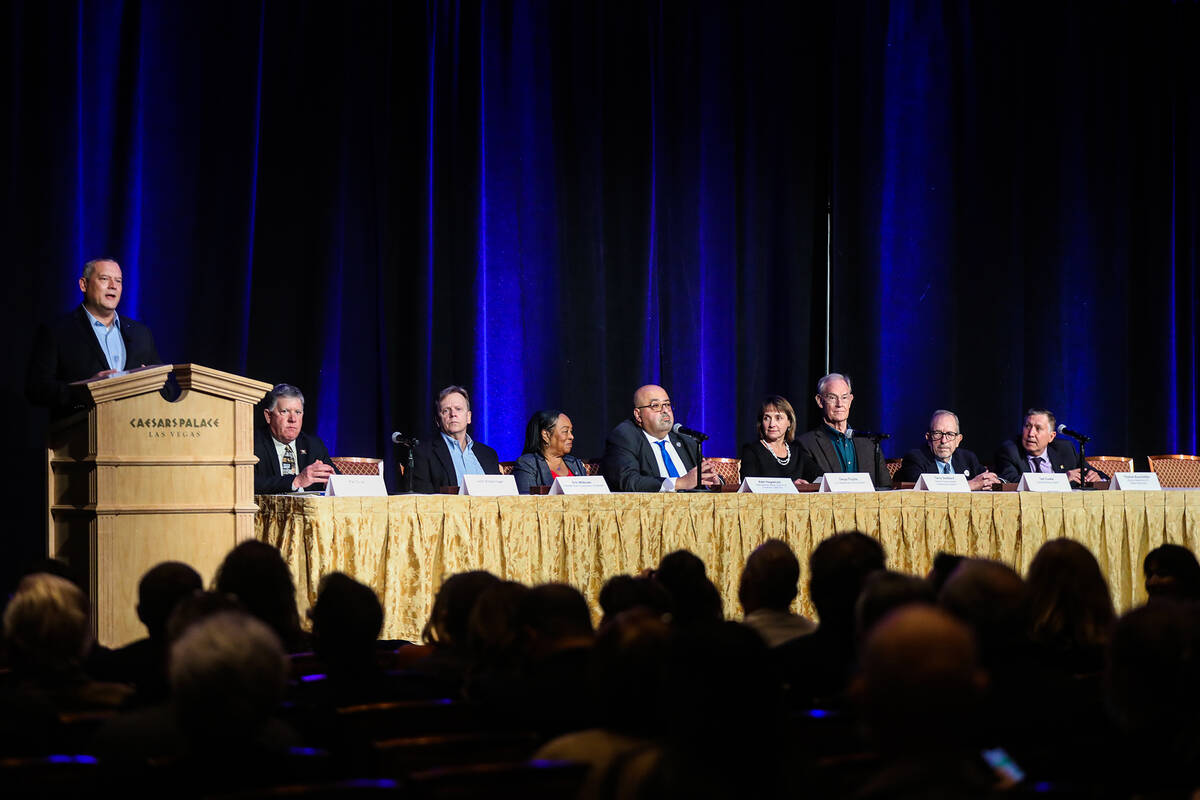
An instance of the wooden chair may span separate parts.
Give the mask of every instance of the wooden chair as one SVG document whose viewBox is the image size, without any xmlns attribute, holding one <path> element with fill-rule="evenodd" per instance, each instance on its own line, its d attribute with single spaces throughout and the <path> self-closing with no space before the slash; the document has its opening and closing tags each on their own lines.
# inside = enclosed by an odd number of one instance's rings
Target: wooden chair
<svg viewBox="0 0 1200 800">
<path fill-rule="evenodd" d="M 1126 457 L 1103 456 L 1087 457 L 1088 465 L 1093 469 L 1102 472 L 1110 477 L 1117 472 L 1134 472 L 1134 462 L 1132 458 Z"/>
<path fill-rule="evenodd" d="M 741 480 L 740 475 L 740 459 L 736 458 L 713 457 L 704 459 L 712 464 L 716 472 L 723 480 L 726 485 L 740 485 Z"/>
<path fill-rule="evenodd" d="M 1172 455 L 1148 456 L 1150 470 L 1156 474 L 1161 485 L 1166 488 L 1200 488 L 1200 456 L 1176 454 Z"/>
<path fill-rule="evenodd" d="M 588 769 L 587 764 L 555 761 L 526 761 L 528 762 L 486 764 L 430 770 L 411 774 L 409 786 L 415 797 L 444 800 L 486 797 L 518 797 L 524 800 L 558 800 L 578 796 Z"/>
<path fill-rule="evenodd" d="M 901 458 L 893 458 L 891 459 L 886 459 L 885 464 L 889 472 L 889 476 L 894 482 L 896 473 L 897 473 L 902 465 L 903 459 Z"/>
<path fill-rule="evenodd" d="M 383 475 L 383 460 L 378 458 L 350 457 L 331 457 L 330 461 L 341 474 L 350 475 Z"/>
<path fill-rule="evenodd" d="M 400 777 L 423 770 L 482 763 L 519 762 L 531 757 L 541 741 L 534 732 L 501 732 L 483 731 L 479 732 L 401 738 L 372 742 L 376 774 L 388 777 Z"/>
</svg>

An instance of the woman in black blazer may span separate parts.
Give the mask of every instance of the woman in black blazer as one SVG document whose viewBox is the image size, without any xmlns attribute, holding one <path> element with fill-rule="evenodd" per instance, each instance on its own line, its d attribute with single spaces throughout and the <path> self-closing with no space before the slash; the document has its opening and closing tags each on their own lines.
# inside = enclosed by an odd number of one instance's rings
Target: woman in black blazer
<svg viewBox="0 0 1200 800">
<path fill-rule="evenodd" d="M 552 484 L 555 477 L 578 476 L 586 475 L 586 468 L 580 459 L 570 454 L 573 444 L 573 426 L 568 416 L 556 410 L 543 410 L 534 413 L 527 425 L 524 451 L 515 464 L 513 472 L 520 493 L 528 494 L 532 486 L 547 486 Z"/>
<path fill-rule="evenodd" d="M 799 447 L 792 448 L 796 429 L 796 418 L 793 408 L 787 399 L 778 395 L 768 395 L 762 402 L 757 429 L 760 441 L 747 443 L 742 447 L 740 471 L 742 477 L 788 477 L 797 485 L 808 483 L 819 473 L 819 466 Z"/>
</svg>

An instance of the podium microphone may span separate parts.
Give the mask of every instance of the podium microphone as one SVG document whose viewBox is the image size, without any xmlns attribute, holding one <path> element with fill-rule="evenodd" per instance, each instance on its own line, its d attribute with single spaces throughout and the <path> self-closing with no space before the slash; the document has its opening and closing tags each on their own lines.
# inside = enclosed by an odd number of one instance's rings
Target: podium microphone
<svg viewBox="0 0 1200 800">
<path fill-rule="evenodd" d="M 672 428 L 673 432 L 687 436 L 694 439 L 698 442 L 706 441 L 710 438 L 708 435 L 696 430 L 684 426 L 680 423 L 675 423 Z"/>
</svg>

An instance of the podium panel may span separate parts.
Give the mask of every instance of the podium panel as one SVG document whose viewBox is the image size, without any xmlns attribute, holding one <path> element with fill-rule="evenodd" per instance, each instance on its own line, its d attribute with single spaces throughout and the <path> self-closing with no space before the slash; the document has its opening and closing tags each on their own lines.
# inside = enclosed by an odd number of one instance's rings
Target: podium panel
<svg viewBox="0 0 1200 800">
<path fill-rule="evenodd" d="M 196 568 L 207 585 L 224 555 L 240 541 L 252 537 L 256 507 L 253 496 L 253 410 L 271 385 L 195 365 L 155 366 L 86 384 L 94 403 L 85 412 L 61 421 L 51 428 L 47 449 L 48 491 L 47 551 L 50 556 L 65 559 L 82 573 L 86 565 L 94 628 L 101 645 L 122 646 L 146 633 L 136 615 L 137 583 L 147 569 L 165 560 L 180 560 Z M 162 391 L 172 373 L 181 391 L 169 400 Z"/>
</svg>

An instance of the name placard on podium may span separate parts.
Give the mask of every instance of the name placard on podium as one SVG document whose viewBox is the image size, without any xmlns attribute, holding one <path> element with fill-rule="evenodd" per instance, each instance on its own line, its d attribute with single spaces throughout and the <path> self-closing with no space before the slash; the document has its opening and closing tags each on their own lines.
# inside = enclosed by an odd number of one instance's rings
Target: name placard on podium
<svg viewBox="0 0 1200 800">
<path fill-rule="evenodd" d="M 971 492 L 970 487 L 965 476 L 960 474 L 927 473 L 929 474 L 921 474 L 913 490 L 924 491 L 951 492 Z"/>
<path fill-rule="evenodd" d="M 1068 492 L 1072 491 L 1068 477 L 1065 473 L 1023 473 L 1022 478 L 1018 486 L 1018 491 L 1049 492 Z"/>
<path fill-rule="evenodd" d="M 1128 490 L 1161 491 L 1162 487 L 1155 473 L 1151 472 L 1120 472 L 1112 474 L 1109 487 L 1110 490 Z"/>
<path fill-rule="evenodd" d="M 788 478 L 758 477 L 746 477 L 737 491 L 740 493 L 781 494 L 795 494 L 799 493 L 793 481 Z"/>
<path fill-rule="evenodd" d="M 875 488 L 869 473 L 860 473 L 827 473 L 821 477 L 818 492 L 874 492 Z"/>
<path fill-rule="evenodd" d="M 566 476 L 556 477 L 549 491 L 549 495 L 575 495 L 608 494 L 610 490 L 604 477 L 596 474 L 596 476 Z"/>
<path fill-rule="evenodd" d="M 459 490 L 459 495 L 482 496 L 518 496 L 518 491 L 514 475 L 489 475 L 465 474 Z"/>
</svg>

